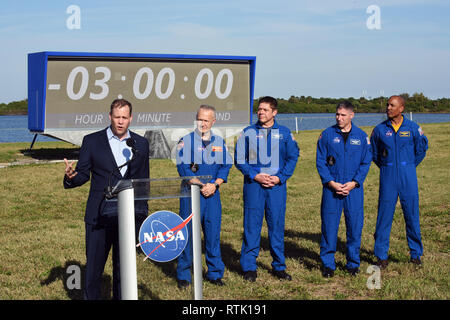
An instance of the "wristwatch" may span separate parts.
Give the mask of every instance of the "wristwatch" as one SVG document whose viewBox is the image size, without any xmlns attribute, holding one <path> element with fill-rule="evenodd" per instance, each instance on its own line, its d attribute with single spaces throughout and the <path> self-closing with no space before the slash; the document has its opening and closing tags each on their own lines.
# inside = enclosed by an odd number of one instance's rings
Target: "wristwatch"
<svg viewBox="0 0 450 320">
<path fill-rule="evenodd" d="M 214 184 L 216 188 L 216 190 L 218 190 L 220 186 L 221 185 L 216 182 L 214 182 Z"/>
<path fill-rule="evenodd" d="M 359 183 L 355 180 L 353 180 L 355 183 L 356 184 L 355 187 L 358 188 L 360 187 Z"/>
</svg>

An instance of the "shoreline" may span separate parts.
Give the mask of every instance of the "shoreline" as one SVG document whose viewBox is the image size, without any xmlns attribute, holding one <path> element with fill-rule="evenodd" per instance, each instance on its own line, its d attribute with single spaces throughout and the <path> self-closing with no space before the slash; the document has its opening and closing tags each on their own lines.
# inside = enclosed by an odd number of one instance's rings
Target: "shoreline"
<svg viewBox="0 0 450 320">
<path fill-rule="evenodd" d="M 334 112 L 325 112 L 327 111 L 321 112 L 300 112 L 296 113 L 286 112 L 282 112 L 278 111 L 278 114 L 334 114 Z M 437 112 L 413 112 L 411 111 L 413 114 L 450 114 L 450 109 L 449 111 Z M 27 113 L 1 113 L 0 111 L 0 116 L 26 116 L 29 114 Z M 365 113 L 374 114 L 385 114 L 385 112 L 377 112 L 355 111 L 355 114 L 361 114 Z M 409 114 L 411 112 L 407 111 L 403 113 L 405 114 Z"/>
<path fill-rule="evenodd" d="M 3 113 L 5 112 L 0 112 L 0 116 L 13 116 L 24 115 L 28 115 L 28 113 L 26 112 L 22 113 L 14 112 L 9 112 Z"/>
</svg>

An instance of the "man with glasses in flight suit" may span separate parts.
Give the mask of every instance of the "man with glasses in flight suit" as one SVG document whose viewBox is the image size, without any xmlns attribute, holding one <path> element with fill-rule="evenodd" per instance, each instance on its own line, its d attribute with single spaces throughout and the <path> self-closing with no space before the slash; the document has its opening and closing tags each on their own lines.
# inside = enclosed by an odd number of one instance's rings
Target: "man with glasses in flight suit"
<svg viewBox="0 0 450 320">
<path fill-rule="evenodd" d="M 225 267 L 221 257 L 220 238 L 222 209 L 219 189 L 220 185 L 226 182 L 232 163 L 232 159 L 228 152 L 224 140 L 219 136 L 213 133 L 211 129 L 216 120 L 214 107 L 206 105 L 201 105 L 197 112 L 196 118 L 197 128 L 191 133 L 183 137 L 177 145 L 177 169 L 180 176 L 213 176 L 209 182 L 203 182 L 196 178 L 191 179 L 190 183 L 201 184 L 200 195 L 201 220 L 206 250 L 205 258 L 208 269 L 206 279 L 215 285 L 224 286 L 222 279 Z M 187 246 L 178 258 L 177 271 L 177 283 L 180 290 L 189 287 L 191 280 L 191 269 L 193 257 L 192 252 L 192 224 L 188 223 L 189 238 Z M 191 214 L 191 198 L 180 198 L 180 215 L 184 220 Z"/>
</svg>

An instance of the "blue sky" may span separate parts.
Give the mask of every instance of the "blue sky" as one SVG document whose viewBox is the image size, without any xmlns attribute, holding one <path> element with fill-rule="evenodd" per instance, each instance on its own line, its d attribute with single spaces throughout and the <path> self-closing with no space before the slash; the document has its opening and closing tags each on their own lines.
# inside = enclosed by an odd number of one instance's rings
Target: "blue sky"
<svg viewBox="0 0 450 320">
<path fill-rule="evenodd" d="M 0 79 L 0 103 L 24 99 L 27 95 L 27 53 L 43 51 L 72 51 L 103 52 L 243 55 L 256 56 L 255 97 L 270 95 L 281 98 L 294 96 L 333 97 L 339 98 L 386 95 L 420 92 L 431 98 L 450 97 L 450 0 L 341 0 L 290 0 L 268 1 L 264 0 L 216 1 L 197 0 L 133 1 L 75 1 L 23 0 L 3 5 L 0 14 L 1 68 L 3 75 Z M 70 5 L 78 5 L 81 11 L 81 29 L 69 30 L 65 24 L 70 15 L 65 12 Z M 381 30 L 369 30 L 365 23 L 372 14 L 365 12 L 371 4 L 380 7 Z"/>
</svg>

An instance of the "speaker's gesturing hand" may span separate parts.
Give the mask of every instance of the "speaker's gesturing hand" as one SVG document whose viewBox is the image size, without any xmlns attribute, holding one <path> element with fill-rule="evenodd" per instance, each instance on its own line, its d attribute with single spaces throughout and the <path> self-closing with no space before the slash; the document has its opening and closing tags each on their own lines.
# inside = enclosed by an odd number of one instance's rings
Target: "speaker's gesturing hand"
<svg viewBox="0 0 450 320">
<path fill-rule="evenodd" d="M 79 173 L 74 170 L 73 166 L 75 162 L 76 161 L 73 161 L 69 162 L 65 157 L 64 159 L 66 167 L 65 168 L 65 175 L 68 179 L 72 179 Z"/>
</svg>

